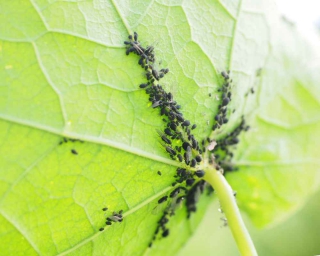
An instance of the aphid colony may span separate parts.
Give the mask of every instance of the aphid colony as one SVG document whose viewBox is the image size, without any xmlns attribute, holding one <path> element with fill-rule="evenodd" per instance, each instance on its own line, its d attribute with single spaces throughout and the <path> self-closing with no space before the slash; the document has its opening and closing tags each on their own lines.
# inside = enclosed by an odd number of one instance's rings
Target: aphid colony
<svg viewBox="0 0 320 256">
<path fill-rule="evenodd" d="M 158 200 L 158 206 L 164 206 L 164 210 L 162 216 L 159 221 L 152 240 L 149 245 L 150 248 L 153 242 L 161 232 L 161 237 L 166 237 L 170 234 L 167 225 L 170 218 L 184 201 L 187 209 L 187 217 L 197 210 L 196 205 L 200 196 L 207 187 L 208 195 L 214 191 L 211 186 L 201 179 L 206 173 L 197 166 L 202 162 L 202 156 L 207 150 L 212 154 L 218 150 L 226 152 L 230 156 L 232 153 L 228 150 L 228 146 L 236 144 L 237 137 L 243 129 L 244 124 L 241 125 L 223 139 L 216 142 L 208 138 L 207 141 L 203 140 L 201 146 L 192 134 L 192 130 L 196 128 L 196 125 L 185 119 L 180 111 L 181 107 L 173 98 L 172 93 L 166 91 L 158 82 L 170 70 L 164 69 L 156 70 L 154 66 L 155 60 L 154 49 L 152 46 L 142 47 L 138 40 L 138 36 L 135 31 L 133 36 L 129 35 L 129 41 L 125 41 L 127 55 L 133 53 L 139 56 L 138 64 L 145 69 L 146 73 L 147 82 L 140 84 L 140 88 L 145 90 L 148 95 L 153 109 L 158 108 L 161 115 L 166 125 L 163 131 L 157 131 L 162 141 L 162 145 L 171 158 L 180 162 L 186 167 L 177 168 L 174 182 L 172 184 L 174 188 L 169 194 L 162 197 Z M 220 90 L 222 93 L 222 101 L 215 119 L 213 130 L 219 128 L 224 124 L 228 122 L 227 115 L 227 106 L 231 99 L 230 84 L 232 81 L 229 76 L 230 72 L 221 72 L 224 79 L 224 84 Z M 223 157 L 223 161 L 218 161 L 217 168 L 225 167 L 225 161 L 229 160 Z M 208 148 L 207 144 L 217 143 L 217 145 Z M 162 175 L 159 170 L 157 175 Z"/>
<path fill-rule="evenodd" d="M 72 142 L 81 142 L 81 143 L 85 142 L 79 139 L 76 139 L 63 137 L 61 141 L 60 140 L 59 145 L 61 145 L 65 143 L 68 143 L 69 141 Z"/>
<path fill-rule="evenodd" d="M 164 69 L 156 70 L 154 66 L 155 60 L 154 49 L 152 46 L 142 47 L 138 40 L 138 36 L 135 31 L 133 36 L 129 35 L 129 41 L 124 42 L 127 47 L 126 54 L 134 53 L 140 56 L 138 64 L 145 69 L 146 73 L 147 83 L 140 84 L 140 88 L 144 89 L 149 96 L 149 100 L 152 104 L 152 108 L 159 108 L 161 117 L 162 116 L 168 117 L 163 119 L 168 124 L 162 133 L 162 131 L 157 131 L 163 143 L 164 148 L 169 154 L 172 159 L 182 162 L 191 167 L 196 167 L 196 165 L 200 163 L 202 159 L 201 154 L 202 153 L 197 141 L 191 133 L 192 130 L 196 128 L 195 124 L 191 125 L 190 121 L 185 119 L 179 109 L 181 108 L 173 98 L 172 93 L 166 92 L 158 82 L 164 75 L 168 73 L 169 69 Z"/>
<path fill-rule="evenodd" d="M 118 211 L 120 212 L 112 212 L 114 213 L 110 216 L 106 217 L 106 221 L 105 224 L 109 226 L 113 224 L 111 223 L 122 222 L 123 220 L 123 214 L 122 216 L 123 210 Z M 106 207 L 101 210 L 106 211 L 109 209 Z M 105 230 L 104 229 L 104 227 L 102 227 L 98 230 L 101 231 Z"/>
<path fill-rule="evenodd" d="M 234 166 L 231 162 L 233 155 L 230 148 L 231 147 L 239 143 L 239 139 L 238 138 L 241 132 L 244 131 L 248 131 L 250 127 L 246 124 L 243 116 L 242 115 L 241 121 L 239 125 L 235 127 L 235 129 L 229 133 L 223 138 L 219 140 L 216 141 L 217 144 L 211 152 L 213 153 L 215 160 L 217 170 L 222 168 L 225 172 L 235 171 L 239 169 L 238 168 Z"/>
<path fill-rule="evenodd" d="M 162 238 L 163 238 L 168 236 L 170 231 L 167 225 L 169 223 L 170 217 L 174 215 L 176 210 L 177 210 L 181 207 L 183 202 L 185 202 L 187 210 L 187 218 L 189 218 L 192 212 L 196 212 L 197 208 L 196 205 L 199 199 L 199 198 L 206 188 L 208 189 L 208 194 L 212 192 L 213 190 L 211 186 L 203 180 L 200 180 L 193 185 L 190 190 L 185 187 L 179 186 L 172 190 L 169 194 L 162 197 L 158 200 L 158 204 L 154 210 L 156 210 L 165 204 L 165 207 L 163 213 L 158 223 L 151 242 L 149 243 L 149 247 L 152 247 L 153 242 L 157 237 L 160 232 Z"/>
<path fill-rule="evenodd" d="M 61 145 L 65 143 L 68 143 L 68 141 L 73 142 L 81 142 L 81 143 L 85 142 L 79 139 L 76 139 L 63 137 L 63 138 L 59 143 L 59 145 Z M 78 155 L 78 153 L 75 149 L 71 149 L 71 153 L 75 155 Z"/>
<path fill-rule="evenodd" d="M 164 69 L 156 70 L 154 66 L 155 61 L 154 48 L 150 46 L 143 48 L 139 42 L 137 32 L 133 36 L 129 35 L 129 41 L 124 42 L 127 47 L 126 54 L 133 53 L 140 56 L 138 64 L 145 69 L 146 73 L 147 83 L 140 84 L 140 88 L 145 90 L 149 96 L 149 100 L 152 104 L 152 108 L 158 108 L 160 113 L 166 125 L 163 131 L 157 131 L 162 141 L 162 145 L 171 158 L 180 162 L 190 168 L 197 168 L 198 164 L 202 161 L 202 152 L 197 141 L 191 131 L 196 129 L 196 125 L 185 119 L 180 111 L 181 106 L 174 101 L 172 93 L 166 92 L 162 86 L 158 82 L 170 70 Z M 159 232 L 162 231 L 162 237 L 169 236 L 169 230 L 166 226 L 170 216 L 174 215 L 175 211 L 185 200 L 189 217 L 191 213 L 196 211 L 196 204 L 203 189 L 206 183 L 202 181 L 197 182 L 198 178 L 202 178 L 206 173 L 202 170 L 187 170 L 187 168 L 178 168 L 175 177 L 176 179 L 172 186 L 180 185 L 168 195 L 164 196 L 158 200 L 158 205 L 165 205 L 164 213 L 158 223 L 153 239 L 154 240 Z M 186 188 L 191 186 L 191 189 Z"/>
<path fill-rule="evenodd" d="M 230 103 L 232 94 L 231 93 L 230 89 L 232 81 L 230 78 L 229 73 L 230 75 L 230 71 L 227 72 L 223 71 L 221 73 L 225 81 L 222 87 L 223 88 L 218 89 L 218 91 L 222 91 L 222 99 L 221 103 L 218 107 L 218 112 L 215 117 L 215 124 L 213 125 L 212 130 L 215 130 L 228 122 L 227 115 L 227 105 Z"/>
</svg>

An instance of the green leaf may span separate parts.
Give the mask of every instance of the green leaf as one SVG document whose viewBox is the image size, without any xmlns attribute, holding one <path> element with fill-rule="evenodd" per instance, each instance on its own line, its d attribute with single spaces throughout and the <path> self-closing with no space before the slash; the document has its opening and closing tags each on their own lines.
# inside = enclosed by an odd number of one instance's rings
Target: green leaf
<svg viewBox="0 0 320 256">
<path fill-rule="evenodd" d="M 196 227 L 210 198 L 202 197 L 198 212 L 188 221 L 184 210 L 179 211 L 169 224 L 172 229 L 169 238 L 156 241 L 151 249 L 147 248 L 160 216 L 151 214 L 159 198 L 170 190 L 177 163 L 169 159 L 159 142 L 156 130 L 164 125 L 156 110 L 152 109 L 145 93 L 137 88 L 145 79 L 135 56 L 126 56 L 123 42 L 131 32 L 137 31 L 142 44 L 154 44 L 158 60 L 171 71 L 162 81 L 165 87 L 173 93 L 187 119 L 198 125 L 195 134 L 199 141 L 211 134 L 211 129 L 219 102 L 215 97 L 222 81 L 218 74 L 223 70 L 230 69 L 234 80 L 232 108 L 236 110 L 222 134 L 213 134 L 214 138 L 225 134 L 239 122 L 240 116 L 244 114 L 252 127 L 251 131 L 244 135 L 235 155 L 235 162 L 242 167 L 240 171 L 226 176 L 238 194 L 239 205 L 260 226 L 279 218 L 303 202 L 319 185 L 318 179 L 319 161 L 316 156 L 319 139 L 319 89 L 315 87 L 318 79 L 314 70 L 308 69 L 308 61 L 319 55 L 316 49 L 304 42 L 296 31 L 278 19 L 271 3 L 207 1 L 145 1 L 138 4 L 134 1 L 108 1 L 103 2 L 23 0 L 0 3 L 0 23 L 6 25 L 0 31 L 0 142 L 0 228 L 1 237 L 0 250 L 4 254 L 86 255 L 93 254 L 120 255 L 163 254 L 175 252 L 185 243 Z M 104 213 L 100 210 L 107 205 L 111 211 L 123 209 L 125 214 L 124 223 L 116 223 L 102 232 L 97 231 L 104 225 Z M 81 139 L 84 143 L 78 141 L 59 144 L 64 136 Z M 245 96 L 253 86 L 257 94 Z M 263 72 L 259 78 L 255 74 L 261 67 Z M 79 155 L 71 154 L 73 148 Z M 163 176 L 156 175 L 159 169 Z"/>
</svg>

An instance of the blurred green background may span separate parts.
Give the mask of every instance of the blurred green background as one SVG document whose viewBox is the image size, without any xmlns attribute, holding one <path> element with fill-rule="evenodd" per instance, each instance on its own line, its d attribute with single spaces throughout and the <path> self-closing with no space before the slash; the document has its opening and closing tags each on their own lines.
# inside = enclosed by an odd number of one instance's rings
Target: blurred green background
<svg viewBox="0 0 320 256">
<path fill-rule="evenodd" d="M 243 214 L 245 221 L 258 252 L 259 256 L 301 256 L 320 255 L 320 191 L 313 195 L 304 206 L 286 219 L 279 223 L 264 229 L 257 229 L 251 224 L 248 218 Z M 240 255 L 238 251 L 229 228 L 222 227 L 223 223 L 220 219 L 224 215 L 218 212 L 219 204 L 218 200 L 214 200 L 208 208 L 204 217 L 195 234 L 181 250 L 177 256 L 212 255 L 218 256 L 233 255 Z"/>
</svg>

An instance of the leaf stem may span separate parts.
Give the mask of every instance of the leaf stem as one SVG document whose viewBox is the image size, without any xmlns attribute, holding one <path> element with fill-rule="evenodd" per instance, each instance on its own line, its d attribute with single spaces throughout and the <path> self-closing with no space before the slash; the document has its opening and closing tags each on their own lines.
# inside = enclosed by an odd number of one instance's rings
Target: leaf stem
<svg viewBox="0 0 320 256">
<path fill-rule="evenodd" d="M 243 221 L 232 190 L 222 173 L 211 166 L 207 166 L 206 171 L 204 178 L 208 183 L 210 183 L 215 190 L 220 201 L 220 203 L 228 221 L 228 225 L 232 232 L 234 238 L 236 242 L 241 255 L 248 256 L 253 256 L 257 255 L 257 253 L 251 238 L 247 230 Z"/>
</svg>

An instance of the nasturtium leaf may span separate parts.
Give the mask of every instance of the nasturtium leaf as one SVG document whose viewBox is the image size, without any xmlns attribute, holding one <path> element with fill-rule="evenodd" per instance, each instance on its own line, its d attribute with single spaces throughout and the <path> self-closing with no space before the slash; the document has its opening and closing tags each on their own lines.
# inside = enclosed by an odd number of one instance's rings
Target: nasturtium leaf
<svg viewBox="0 0 320 256">
<path fill-rule="evenodd" d="M 238 203 L 257 225 L 265 225 L 279 219 L 298 206 L 319 186 L 317 148 L 319 144 L 319 90 L 316 86 L 319 78 L 308 60 L 317 58 L 319 52 L 304 40 L 295 29 L 280 19 L 271 1 L 142 1 L 75 1 L 15 0 L 0 3 L 0 147 L 0 251 L 6 255 L 139 255 L 143 254 L 162 255 L 176 252 L 185 243 L 199 223 L 210 197 L 205 196 L 200 200 L 198 212 L 187 221 L 185 209 L 181 209 L 170 221 L 170 237 L 155 241 L 152 248 L 148 247 L 160 216 L 152 213 L 158 199 L 170 191 L 177 163 L 170 159 L 161 145 L 156 130 L 164 126 L 157 109 L 152 108 L 144 91 L 139 89 L 139 84 L 145 81 L 143 70 L 137 65 L 138 59 L 135 55 L 126 56 L 123 42 L 131 32 L 137 31 L 142 45 L 152 44 L 155 48 L 159 67 L 168 67 L 171 71 L 161 81 L 166 90 L 171 91 L 181 106 L 184 116 L 199 127 L 194 131 L 197 139 L 222 137 L 235 126 L 243 114 L 252 129 L 241 137 L 241 142 L 235 151 L 235 163 L 241 170 L 226 177 L 237 192 Z M 212 133 L 213 119 L 220 101 L 217 90 L 222 82 L 219 72 L 231 69 L 231 76 L 234 82 L 229 123 L 219 132 Z M 124 221 L 105 228 L 103 232 L 98 231 L 105 221 L 104 207 L 109 207 L 108 213 L 124 209 Z M 63 137 L 77 138 L 82 141 L 63 141 Z M 249 94 L 253 87 L 255 94 Z"/>
</svg>

